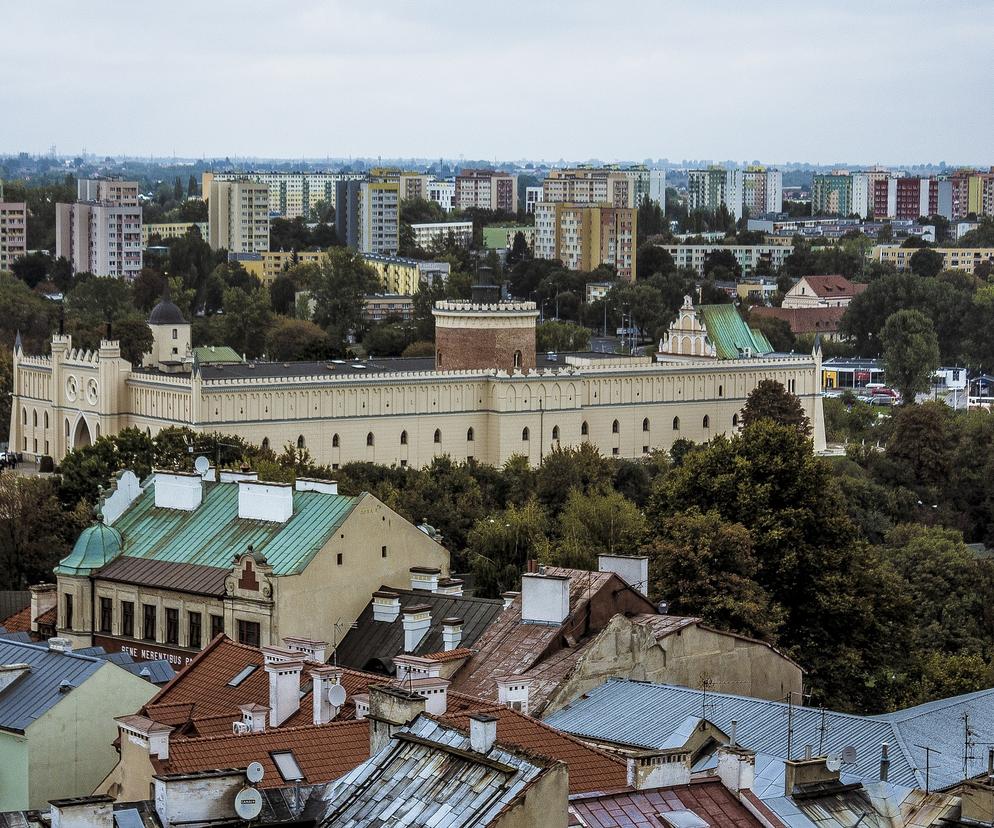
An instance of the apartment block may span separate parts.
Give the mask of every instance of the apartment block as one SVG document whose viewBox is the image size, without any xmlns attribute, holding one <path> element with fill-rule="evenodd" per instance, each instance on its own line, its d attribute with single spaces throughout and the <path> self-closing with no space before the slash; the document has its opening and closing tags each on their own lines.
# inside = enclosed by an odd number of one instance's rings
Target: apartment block
<svg viewBox="0 0 994 828">
<path fill-rule="evenodd" d="M 873 201 L 873 217 L 878 218 L 915 219 L 921 216 L 933 215 L 938 211 L 939 201 L 939 192 L 938 181 L 934 178 L 922 178 L 910 176 L 874 180 L 872 195 Z"/>
<path fill-rule="evenodd" d="M 150 239 L 157 237 L 162 240 L 180 238 L 187 235 L 191 230 L 196 229 L 200 234 L 202 238 L 206 240 L 209 232 L 208 223 L 204 222 L 168 222 L 162 223 L 143 224 L 141 231 L 142 246 L 147 249 Z"/>
<path fill-rule="evenodd" d="M 530 186 L 525 188 L 525 209 L 526 213 L 533 213 L 537 203 L 544 201 L 544 186 Z"/>
<path fill-rule="evenodd" d="M 363 317 L 366 321 L 374 323 L 382 322 L 392 319 L 398 319 L 402 321 L 409 321 L 413 319 L 414 313 L 413 296 L 392 293 L 384 294 L 367 294 L 363 300 Z"/>
<path fill-rule="evenodd" d="M 517 176 L 508 173 L 483 169 L 464 169 L 455 177 L 455 206 L 459 209 L 475 208 L 482 209 L 499 210 L 510 213 L 516 213 L 518 208 L 518 183 Z"/>
<path fill-rule="evenodd" d="M 464 247 L 468 247 L 472 244 L 473 234 L 473 224 L 470 220 L 465 222 L 448 222 L 416 223 L 411 225 L 414 237 L 415 245 L 422 250 L 430 250 L 434 244 L 447 242 L 451 238 L 455 244 Z"/>
<path fill-rule="evenodd" d="M 635 208 L 618 208 L 609 203 L 597 205 L 543 202 L 535 205 L 535 236 L 534 249 L 536 258 L 561 261 L 570 270 L 591 271 L 603 264 L 615 266 L 619 278 L 632 282 L 636 279 L 635 250 L 637 246 L 637 218 Z"/>
<path fill-rule="evenodd" d="M 778 170 L 758 166 L 746 168 L 742 175 L 743 210 L 748 210 L 750 215 L 755 216 L 783 212 L 782 172 Z"/>
<path fill-rule="evenodd" d="M 380 285 L 387 292 L 391 294 L 413 295 L 419 291 L 423 285 L 431 285 L 438 281 L 445 283 L 448 279 L 451 267 L 448 262 L 438 262 L 419 260 L 403 257 L 367 253 L 363 255 L 364 262 L 375 271 Z"/>
<path fill-rule="evenodd" d="M 629 208 L 637 206 L 635 194 L 636 188 L 636 181 L 617 169 L 579 167 L 575 168 L 551 170 L 543 182 L 542 202 L 597 205 L 606 204 L 621 208 Z"/>
<path fill-rule="evenodd" d="M 741 268 L 743 277 L 751 275 L 760 261 L 767 260 L 774 270 L 780 268 L 794 249 L 789 245 L 760 245 L 682 244 L 662 246 L 672 257 L 676 266 L 683 268 L 693 268 L 703 278 L 705 262 L 709 254 L 718 251 L 728 251 L 733 255 Z"/>
<path fill-rule="evenodd" d="M 724 206 L 736 220 L 742 216 L 744 171 L 737 169 L 728 169 L 718 166 L 713 166 L 702 170 L 689 170 L 688 175 L 688 206 L 690 210 L 717 210 Z"/>
<path fill-rule="evenodd" d="M 938 182 L 938 214 L 952 220 L 963 219 L 970 215 L 983 216 L 994 216 L 994 167 L 988 172 L 979 172 L 972 170 L 962 170 Z"/>
<path fill-rule="evenodd" d="M 79 180 L 77 184 L 77 203 L 56 205 L 56 256 L 67 258 L 74 273 L 87 272 L 95 275 L 131 279 L 136 278 L 142 267 L 142 209 L 138 203 L 138 182 L 111 180 Z"/>
<path fill-rule="evenodd" d="M 851 175 L 847 172 L 835 172 L 828 174 L 817 174 L 813 175 L 811 195 L 812 215 L 817 216 L 825 215 L 846 217 L 853 213 L 853 197 Z"/>
<path fill-rule="evenodd" d="M 429 182 L 427 199 L 438 204 L 446 212 L 450 212 L 454 209 L 455 203 L 455 180 L 445 180 L 433 179 Z"/>
<path fill-rule="evenodd" d="M 246 271 L 257 278 L 263 285 L 268 286 L 285 271 L 297 265 L 306 264 L 318 264 L 325 255 L 325 251 L 281 251 L 266 251 L 259 253 L 229 253 L 228 261 L 240 263 Z"/>
<path fill-rule="evenodd" d="M 354 249 L 359 247 L 361 234 L 360 229 L 360 207 L 362 191 L 362 181 L 354 180 L 336 182 L 336 202 L 335 223 L 336 231 L 339 241 L 343 244 Z"/>
<path fill-rule="evenodd" d="M 941 247 L 932 249 L 944 257 L 943 270 L 962 270 L 973 274 L 977 266 L 983 263 L 994 263 L 994 248 L 979 248 Z M 872 260 L 893 264 L 899 273 L 910 269 L 911 258 L 918 249 L 902 247 L 898 245 L 876 245 L 871 250 L 869 256 Z"/>
<path fill-rule="evenodd" d="M 387 255 L 396 255 L 399 248 L 399 229 L 400 225 L 399 208 L 401 197 L 401 186 L 399 180 L 389 175 L 371 175 L 370 181 L 360 183 L 359 204 L 359 250 L 365 253 L 375 253 Z"/>
<path fill-rule="evenodd" d="M 336 172 L 207 172 L 202 173 L 202 191 L 204 198 L 209 198 L 213 181 L 230 181 L 247 180 L 266 185 L 269 190 L 269 208 L 272 215 L 290 219 L 301 217 L 314 218 L 318 204 L 323 202 L 337 209 L 337 183 L 349 181 L 363 181 L 366 177 L 365 173 Z"/>
<path fill-rule="evenodd" d="M 27 211 L 25 202 L 4 202 L 2 195 L 2 188 L 0 188 L 0 271 L 9 271 L 15 260 L 26 254 L 26 227 Z"/>
<path fill-rule="evenodd" d="M 236 253 L 254 253 L 267 251 L 269 247 L 269 188 L 266 184 L 246 179 L 232 181 L 213 181 L 210 186 L 208 215 L 209 221 L 208 240 L 212 250 L 224 249 Z"/>
</svg>

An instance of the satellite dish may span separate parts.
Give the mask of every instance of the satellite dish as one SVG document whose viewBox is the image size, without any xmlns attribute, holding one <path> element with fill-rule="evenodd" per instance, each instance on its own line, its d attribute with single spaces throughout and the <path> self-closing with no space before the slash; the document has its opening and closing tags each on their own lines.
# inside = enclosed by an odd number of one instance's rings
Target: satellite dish
<svg viewBox="0 0 994 828">
<path fill-rule="evenodd" d="M 246 787 L 240 790 L 236 796 L 234 805 L 236 814 L 243 820 L 249 821 L 255 819 L 260 815 L 262 808 L 262 795 L 256 788 Z"/>
<path fill-rule="evenodd" d="M 264 769 L 260 762 L 251 762 L 246 769 L 246 777 L 250 783 L 257 783 L 261 781 L 264 775 Z"/>
<path fill-rule="evenodd" d="M 346 698 L 346 692 L 344 687 L 340 684 L 331 684 L 327 691 L 327 698 L 329 703 L 336 707 L 341 707 Z"/>
<path fill-rule="evenodd" d="M 202 477 L 207 474 L 210 468 L 210 462 L 208 458 L 201 455 L 196 458 L 194 465 L 195 469 Z"/>
<path fill-rule="evenodd" d="M 840 758 L 844 764 L 854 764 L 857 759 L 857 752 L 854 746 L 847 746 L 841 751 Z"/>
<path fill-rule="evenodd" d="M 826 757 L 826 766 L 829 771 L 835 772 L 840 770 L 842 765 L 842 760 L 840 756 L 836 754 L 832 754 Z"/>
</svg>

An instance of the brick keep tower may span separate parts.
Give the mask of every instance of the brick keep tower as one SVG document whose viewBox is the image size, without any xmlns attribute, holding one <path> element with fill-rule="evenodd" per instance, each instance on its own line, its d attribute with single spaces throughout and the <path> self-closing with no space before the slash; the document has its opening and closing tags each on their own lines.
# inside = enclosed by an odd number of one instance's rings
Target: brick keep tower
<svg viewBox="0 0 994 828">
<path fill-rule="evenodd" d="M 435 370 L 474 370 L 495 368 L 502 372 L 510 373 L 517 369 L 521 370 L 534 369 L 536 365 L 536 322 L 538 311 L 534 302 L 517 302 L 503 301 L 487 302 L 446 300 L 437 302 L 432 312 L 435 319 Z"/>
</svg>

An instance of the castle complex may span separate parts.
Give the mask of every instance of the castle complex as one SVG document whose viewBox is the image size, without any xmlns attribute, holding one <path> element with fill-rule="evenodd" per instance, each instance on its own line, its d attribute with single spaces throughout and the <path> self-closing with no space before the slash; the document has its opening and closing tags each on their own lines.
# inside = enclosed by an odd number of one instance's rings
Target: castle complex
<svg viewBox="0 0 994 828">
<path fill-rule="evenodd" d="M 116 341 L 102 341 L 97 352 L 75 350 L 68 335 L 54 335 L 49 356 L 30 356 L 15 342 L 10 446 L 30 457 L 51 456 L 58 463 L 69 451 L 131 426 L 152 435 L 169 426 L 185 426 L 200 432 L 238 434 L 250 442 L 279 451 L 287 444 L 307 449 L 315 461 L 335 468 L 352 460 L 420 468 L 439 455 L 497 465 L 518 454 L 537 465 L 552 448 L 590 442 L 607 456 L 636 458 L 685 438 L 697 442 L 735 431 L 747 396 L 762 379 L 774 378 L 798 396 L 812 424 L 815 450 L 825 447 L 820 391 L 820 349 L 809 355 L 761 355 L 745 350 L 723 356 L 670 353 L 662 363 L 646 357 L 600 353 L 536 354 L 535 346 L 536 309 L 532 302 L 504 302 L 486 294 L 473 302 L 440 302 L 436 307 L 436 357 L 305 362 L 206 362 L 192 346 L 190 324 L 167 298 L 148 317 L 155 344 L 138 367 L 125 360 Z"/>
</svg>

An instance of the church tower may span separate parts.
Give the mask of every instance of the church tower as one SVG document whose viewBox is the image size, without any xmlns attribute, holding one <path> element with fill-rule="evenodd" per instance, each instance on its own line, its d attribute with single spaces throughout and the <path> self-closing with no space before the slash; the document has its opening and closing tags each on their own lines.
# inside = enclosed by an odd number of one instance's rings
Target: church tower
<svg viewBox="0 0 994 828">
<path fill-rule="evenodd" d="M 185 320 L 181 311 L 171 300 L 167 283 L 163 298 L 151 311 L 148 321 L 153 337 L 152 351 L 144 356 L 143 367 L 154 367 L 166 372 L 178 372 L 183 370 L 188 357 L 192 352 L 192 340 L 191 325 Z"/>
</svg>

